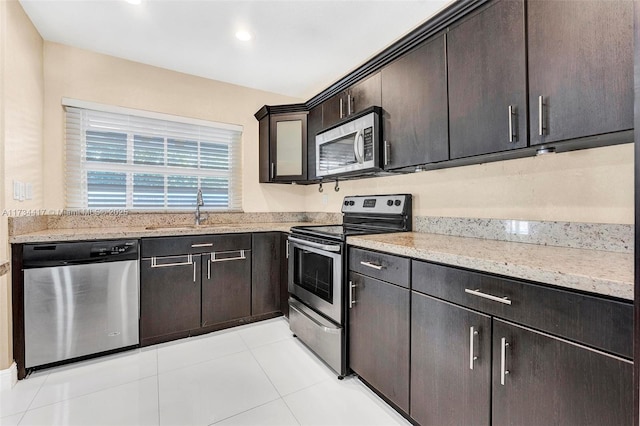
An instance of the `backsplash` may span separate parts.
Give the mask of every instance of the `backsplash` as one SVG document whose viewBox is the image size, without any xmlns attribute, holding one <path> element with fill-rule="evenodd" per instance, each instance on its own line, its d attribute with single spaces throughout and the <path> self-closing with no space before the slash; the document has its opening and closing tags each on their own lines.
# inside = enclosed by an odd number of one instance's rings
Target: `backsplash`
<svg viewBox="0 0 640 426">
<path fill-rule="evenodd" d="M 576 223 L 566 222 L 486 219 L 416 216 L 414 219 L 413 228 L 415 232 L 430 233 L 506 241 L 563 247 L 589 249 L 628 253 L 633 253 L 634 245 L 634 225 L 616 224 Z"/>
</svg>

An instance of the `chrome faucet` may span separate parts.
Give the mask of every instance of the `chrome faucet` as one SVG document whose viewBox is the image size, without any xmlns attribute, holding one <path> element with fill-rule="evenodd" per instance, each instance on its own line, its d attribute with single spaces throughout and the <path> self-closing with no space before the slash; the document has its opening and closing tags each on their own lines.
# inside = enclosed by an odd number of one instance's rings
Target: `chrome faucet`
<svg viewBox="0 0 640 426">
<path fill-rule="evenodd" d="M 201 222 L 201 216 L 200 207 L 205 205 L 204 204 L 203 197 L 201 188 L 199 188 L 197 194 L 196 208 L 195 215 L 195 224 L 200 226 Z"/>
</svg>

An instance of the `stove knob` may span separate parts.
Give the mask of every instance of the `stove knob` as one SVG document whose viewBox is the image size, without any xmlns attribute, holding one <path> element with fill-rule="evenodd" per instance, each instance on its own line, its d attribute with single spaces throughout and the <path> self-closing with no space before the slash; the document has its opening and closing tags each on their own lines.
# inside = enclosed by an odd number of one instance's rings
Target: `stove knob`
<svg viewBox="0 0 640 426">
<path fill-rule="evenodd" d="M 388 206 L 393 206 L 393 202 L 394 204 L 393 200 L 388 200 L 387 203 Z"/>
<path fill-rule="evenodd" d="M 401 200 L 395 200 L 395 206 L 400 206 L 401 204 Z"/>
<path fill-rule="evenodd" d="M 345 200 L 344 203 L 345 206 L 348 206 L 349 205 L 349 201 Z"/>
<path fill-rule="evenodd" d="M 350 201 L 349 204 L 351 206 L 355 205 L 355 202 L 354 201 Z"/>
</svg>

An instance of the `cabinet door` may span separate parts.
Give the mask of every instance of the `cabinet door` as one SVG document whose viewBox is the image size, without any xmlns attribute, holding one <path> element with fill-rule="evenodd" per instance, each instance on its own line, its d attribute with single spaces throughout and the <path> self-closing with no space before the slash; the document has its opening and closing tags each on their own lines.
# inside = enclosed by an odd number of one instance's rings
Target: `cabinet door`
<svg viewBox="0 0 640 426">
<path fill-rule="evenodd" d="M 316 172 L 316 159 L 315 138 L 318 132 L 322 130 L 323 126 L 323 119 L 322 104 L 320 104 L 310 110 L 307 119 L 307 136 L 308 134 L 307 143 L 307 180 L 312 181 L 317 179 Z"/>
<path fill-rule="evenodd" d="M 490 425 L 491 387 L 491 317 L 441 301 L 413 291 L 411 309 L 411 417 L 423 425 Z"/>
<path fill-rule="evenodd" d="M 364 80 L 353 85 L 349 90 L 347 97 L 347 109 L 352 115 L 373 106 L 381 106 L 381 74 L 378 72 Z"/>
<path fill-rule="evenodd" d="M 271 172 L 270 135 L 270 117 L 268 115 L 259 120 L 259 182 L 264 183 L 271 182 L 272 177 Z"/>
<path fill-rule="evenodd" d="M 251 250 L 235 250 L 212 254 L 202 255 L 202 327 L 251 316 Z"/>
<path fill-rule="evenodd" d="M 251 281 L 252 285 L 251 298 L 252 304 L 251 315 L 259 315 L 279 311 L 281 299 L 280 292 L 281 282 L 280 267 L 281 269 L 280 232 L 270 232 L 268 233 L 254 233 L 252 237 L 252 276 Z"/>
<path fill-rule="evenodd" d="M 289 278 L 288 268 L 289 248 L 288 233 L 281 233 L 280 240 L 281 259 L 280 264 L 281 281 L 280 282 L 280 307 L 285 317 L 289 318 L 289 309 L 288 300 L 289 296 L 288 289 L 288 276 Z"/>
<path fill-rule="evenodd" d="M 523 426 L 554 425 L 631 425 L 633 420 L 633 364 L 629 361 L 581 346 L 522 327 L 494 319 L 493 330 L 493 382 L 492 415 L 493 425 L 519 425 Z"/>
<path fill-rule="evenodd" d="M 345 90 L 331 97 L 322 103 L 322 113 L 323 117 L 322 128 L 325 128 L 331 126 L 339 121 L 346 116 L 346 106 L 347 94 Z"/>
<path fill-rule="evenodd" d="M 307 113 L 293 113 L 291 114 L 282 114 L 272 115 L 270 119 L 270 171 L 271 181 L 288 181 L 305 180 L 307 171 Z"/>
<path fill-rule="evenodd" d="M 530 0 L 527 7 L 528 21 L 530 140 L 531 145 L 625 130 L 633 129 L 633 2 L 624 0 L 600 1 L 564 1 Z M 540 100 L 542 100 L 542 132 L 540 128 Z"/>
<path fill-rule="evenodd" d="M 447 84 L 444 35 L 440 35 L 382 69 L 381 73 L 382 85 L 382 102 L 384 121 L 383 125 L 385 142 L 388 146 L 385 158 L 385 169 L 392 169 L 448 160 L 448 133 Z"/>
<path fill-rule="evenodd" d="M 140 270 L 140 329 L 141 341 L 144 345 L 144 340 L 200 328 L 200 300 L 201 296 L 200 275 L 200 255 L 185 256 L 170 256 L 157 258 L 153 263 L 151 259 L 142 259 Z"/>
<path fill-rule="evenodd" d="M 348 278 L 355 287 L 352 291 L 354 303 L 349 312 L 349 366 L 357 374 L 405 412 L 409 412 L 409 339 L 410 325 L 409 321 L 410 293 L 408 289 L 397 286 L 351 272 Z"/>
<path fill-rule="evenodd" d="M 502 0 L 492 3 L 483 10 L 453 27 L 447 35 L 447 58 L 449 86 L 450 155 L 452 159 L 513 149 L 527 146 L 526 71 L 524 9 L 524 0 Z"/>
</svg>

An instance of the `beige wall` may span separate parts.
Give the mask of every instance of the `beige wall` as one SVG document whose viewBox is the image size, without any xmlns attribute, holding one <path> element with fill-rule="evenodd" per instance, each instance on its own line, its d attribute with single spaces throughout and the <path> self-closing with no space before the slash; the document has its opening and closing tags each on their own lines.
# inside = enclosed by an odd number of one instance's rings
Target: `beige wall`
<svg viewBox="0 0 640 426">
<path fill-rule="evenodd" d="M 343 196 L 353 194 L 414 193 L 414 215 L 509 219 L 562 221 L 634 224 L 633 187 L 633 143 L 616 146 L 549 155 L 395 176 L 340 182 L 340 192 L 334 192 L 332 184 L 327 184 L 323 193 L 317 191 L 318 185 L 308 186 L 304 208 L 308 211 L 339 211 Z"/>
<path fill-rule="evenodd" d="M 64 207 L 64 145 L 63 110 L 60 103 L 63 97 L 202 119 L 244 125 L 243 140 L 243 207 L 246 212 L 267 211 L 297 211 L 304 203 L 304 188 L 258 184 L 258 123 L 252 115 L 264 104 L 279 104 L 297 102 L 301 100 L 183 74 L 55 43 L 45 42 L 44 49 L 45 119 L 44 130 L 45 176 L 45 207 L 55 209 Z"/>
<path fill-rule="evenodd" d="M 43 62 L 42 57 L 43 41 L 16 0 L 0 1 L 0 41 L 2 45 L 0 52 L 0 115 L 0 164 L 2 164 L 2 187 L 0 191 L 0 208 L 2 216 L 0 223 L 0 261 L 10 258 L 5 211 L 16 209 L 37 209 L 43 207 L 43 153 L 42 149 L 43 103 Z M 0 279 L 0 370 L 9 367 L 12 361 L 10 291 L 8 275 Z M 12 180 L 31 183 L 33 187 L 33 199 L 20 202 L 13 200 Z"/>
</svg>

